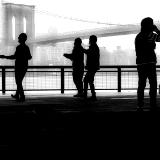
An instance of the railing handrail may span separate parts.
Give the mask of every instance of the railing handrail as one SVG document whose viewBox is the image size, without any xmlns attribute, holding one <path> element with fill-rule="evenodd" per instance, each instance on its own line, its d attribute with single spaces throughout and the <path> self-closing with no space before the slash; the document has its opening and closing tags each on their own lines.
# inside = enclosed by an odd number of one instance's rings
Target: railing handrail
<svg viewBox="0 0 160 160">
<path fill-rule="evenodd" d="M 121 92 L 122 86 L 122 72 L 136 72 L 137 70 L 137 65 L 102 65 L 101 67 L 100 65 L 100 70 L 97 72 L 117 72 L 117 91 L 120 92 Z M 60 87 L 61 93 L 64 93 L 65 87 L 65 72 L 70 72 L 73 70 L 64 70 L 66 69 L 70 69 L 73 67 L 70 65 L 66 65 L 56 66 L 58 65 L 50 66 L 41 66 L 35 65 L 37 66 L 29 66 L 28 69 L 34 69 L 32 70 L 28 70 L 28 72 L 39 72 L 38 69 L 60 69 L 55 71 L 58 72 L 60 72 L 60 77 L 61 89 Z M 5 66 L 0 66 L 0 72 L 2 72 L 2 93 L 5 94 L 6 90 L 6 72 L 13 72 L 15 71 L 10 71 L 6 69 L 14 69 L 14 64 L 13 66 L 9 65 L 3 65 Z M 56 72 L 53 70 L 41 70 L 39 71 L 46 72 Z M 108 68 L 113 69 L 115 70 L 102 70 Z M 130 69 L 133 68 L 136 70 L 128 70 L 126 69 Z M 160 68 L 160 65 L 155 66 L 158 68 Z M 106 89 L 108 88 L 105 88 L 102 90 Z M 125 69 L 127 70 L 122 70 Z M 54 88 L 53 89 L 54 91 Z"/>
<path fill-rule="evenodd" d="M 50 66 L 42 65 L 44 66 L 36 65 L 31 65 L 33 66 L 28 66 L 28 68 L 72 68 L 72 66 L 70 65 L 56 65 Z M 137 68 L 137 65 L 101 65 L 100 68 Z M 14 68 L 14 64 L 13 66 L 11 65 L 2 65 L 4 66 L 0 66 L 0 68 L 5 68 L 10 69 Z M 160 65 L 156 65 L 157 68 L 160 68 Z"/>
</svg>

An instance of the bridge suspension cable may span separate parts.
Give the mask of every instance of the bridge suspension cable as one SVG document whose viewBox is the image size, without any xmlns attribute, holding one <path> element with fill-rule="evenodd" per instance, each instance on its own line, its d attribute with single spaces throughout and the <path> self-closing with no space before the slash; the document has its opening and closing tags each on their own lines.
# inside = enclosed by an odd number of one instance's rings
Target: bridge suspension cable
<svg viewBox="0 0 160 160">
<path fill-rule="evenodd" d="M 36 13 L 37 12 L 48 15 L 53 17 L 57 17 L 63 19 L 69 20 L 82 22 L 86 23 L 90 23 L 102 25 L 117 26 L 122 26 L 131 25 L 135 25 L 133 24 L 124 24 L 114 23 L 110 23 L 98 21 L 96 21 L 84 19 L 73 17 L 65 16 L 57 14 L 55 14 L 51 12 L 45 10 L 33 9 Z M 3 8 L 3 6 L 0 6 L 0 8 Z"/>
<path fill-rule="evenodd" d="M 44 10 L 40 10 L 34 9 L 34 11 L 45 14 L 49 15 L 53 17 L 57 17 L 62 19 L 66 19 L 69 20 L 82 22 L 87 23 L 91 23 L 103 25 L 119 26 L 126 26 L 126 24 L 123 24 L 109 23 L 97 21 L 88 20 L 79 18 L 72 17 L 64 16 L 58 14 L 54 14 L 50 12 Z"/>
</svg>

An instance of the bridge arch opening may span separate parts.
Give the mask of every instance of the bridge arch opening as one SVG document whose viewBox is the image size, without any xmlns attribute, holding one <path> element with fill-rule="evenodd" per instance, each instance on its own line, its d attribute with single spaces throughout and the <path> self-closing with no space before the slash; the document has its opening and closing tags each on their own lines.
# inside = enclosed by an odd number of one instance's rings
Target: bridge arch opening
<svg viewBox="0 0 160 160">
<path fill-rule="evenodd" d="M 23 32 L 26 33 L 27 24 L 26 17 L 24 17 L 23 20 Z"/>
<path fill-rule="evenodd" d="M 16 19 L 15 21 L 15 16 L 13 16 L 12 19 L 12 39 L 15 40 L 15 33 L 16 25 L 15 27 L 16 24 L 15 23 Z"/>
</svg>

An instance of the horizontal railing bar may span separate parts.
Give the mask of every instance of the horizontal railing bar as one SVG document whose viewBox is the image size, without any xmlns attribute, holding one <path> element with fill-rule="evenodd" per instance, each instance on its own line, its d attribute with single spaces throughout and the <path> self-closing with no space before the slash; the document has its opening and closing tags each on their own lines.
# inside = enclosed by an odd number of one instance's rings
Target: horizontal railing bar
<svg viewBox="0 0 160 160">
<path fill-rule="evenodd" d="M 29 69 L 41 69 L 39 68 L 44 69 L 59 69 L 64 68 L 64 69 L 68 68 L 66 69 L 71 68 L 73 67 L 71 66 L 28 66 Z M 127 68 L 137 68 L 137 65 L 103 65 L 99 67 L 102 69 L 109 68 L 117 69 L 115 68 L 122 68 L 120 69 Z M 9 69 L 14 69 L 14 66 L 0 66 L 0 69 L 4 68 Z M 158 68 L 160 68 L 160 65 L 155 66 Z"/>
<path fill-rule="evenodd" d="M 29 72 L 33 72 L 31 73 L 36 72 L 40 72 L 51 73 L 55 72 L 56 73 L 61 71 L 26 71 Z M 9 72 L 13 73 L 15 71 L 7 71 L 6 69 L 6 72 L 8 72 L 11 73 Z M 0 72 L 1 72 L 1 71 L 0 70 Z M 65 70 L 65 72 L 66 72 L 66 71 Z M 71 70 L 71 72 L 72 72 L 72 71 Z"/>
<path fill-rule="evenodd" d="M 28 76 L 28 78 L 33 77 L 30 81 L 26 83 L 26 88 L 23 90 L 28 91 L 57 91 L 64 92 L 64 90 L 68 91 L 72 90 L 76 90 L 72 79 L 70 79 L 72 71 L 72 66 L 29 66 L 27 72 L 32 73 L 34 74 L 30 74 L 26 75 L 26 79 Z M 98 73 L 102 73 L 97 76 L 98 77 L 98 83 L 99 81 L 101 82 L 97 84 L 96 90 L 119 90 L 117 91 L 126 90 L 137 90 L 136 86 L 138 82 L 134 81 L 133 83 L 129 83 L 130 79 L 131 77 L 132 79 L 132 75 L 137 77 L 138 79 L 138 75 L 136 74 L 137 70 L 137 66 L 135 65 L 102 65 L 104 66 L 100 66 L 100 70 L 97 71 L 97 75 Z M 16 87 L 15 83 L 13 86 L 14 81 L 9 81 L 5 78 L 14 77 L 12 74 L 3 74 L 6 73 L 14 73 L 14 66 L 0 66 L 0 70 L 2 78 L 2 87 L 0 90 L 5 92 L 6 91 L 15 91 L 14 86 L 16 89 Z M 48 82 L 47 76 L 48 77 L 52 76 L 54 80 L 55 77 L 55 83 L 51 84 L 50 83 L 50 78 Z M 40 86 L 37 85 L 38 81 L 33 79 L 36 78 L 41 78 L 42 75 L 42 84 L 40 80 Z M 160 71 L 160 65 L 156 65 L 158 74 Z M 126 83 L 124 83 L 125 78 L 126 79 L 127 79 Z M 112 74 L 106 74 L 108 73 L 114 73 Z M 112 79 L 113 76 L 116 79 Z M 146 89 L 149 90 L 148 86 Z M 122 74 L 124 73 L 129 73 L 127 74 Z M 107 78 L 109 78 L 109 82 L 108 80 Z M 102 85 L 100 84 L 101 83 L 102 80 Z M 83 71 L 86 72 L 86 70 Z M 38 74 L 41 73 L 43 74 Z M 104 82 L 103 80 L 104 77 Z"/>
</svg>

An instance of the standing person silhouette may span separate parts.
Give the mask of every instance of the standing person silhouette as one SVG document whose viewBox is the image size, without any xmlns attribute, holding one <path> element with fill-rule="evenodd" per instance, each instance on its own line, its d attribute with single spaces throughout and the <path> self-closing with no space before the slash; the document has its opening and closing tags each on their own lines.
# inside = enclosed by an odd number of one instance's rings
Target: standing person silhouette
<svg viewBox="0 0 160 160">
<path fill-rule="evenodd" d="M 138 73 L 139 80 L 138 81 L 137 99 L 138 101 L 138 109 L 142 109 L 144 105 L 144 90 L 146 86 L 146 81 L 147 77 L 149 79 L 150 89 L 149 96 L 150 94 L 150 105 L 152 110 L 156 109 L 157 86 L 157 82 L 156 67 L 157 60 L 155 52 L 156 44 L 155 42 L 158 41 L 156 42 L 160 41 L 160 32 L 153 22 L 153 19 L 149 17 L 145 18 L 141 21 L 141 30 L 138 34 L 135 39 L 135 45 L 136 57 L 136 61 Z"/>
<path fill-rule="evenodd" d="M 86 67 L 85 67 L 87 71 L 87 72 L 84 78 L 84 98 L 87 98 L 88 83 L 90 85 L 91 93 L 92 93 L 91 100 L 97 100 L 96 95 L 94 83 L 94 77 L 98 69 L 99 71 L 100 67 L 100 63 L 99 61 L 100 57 L 100 53 L 99 48 L 97 44 L 97 37 L 95 35 L 91 35 L 89 39 L 89 45 L 90 45 L 88 50 L 85 51 L 85 52 L 87 56 L 86 63 Z"/>
<path fill-rule="evenodd" d="M 84 66 L 84 53 L 85 51 L 81 44 L 82 44 L 82 40 L 80 38 L 76 38 L 74 42 L 74 46 L 71 54 L 64 54 L 65 57 L 71 60 L 72 60 L 72 64 L 73 70 L 72 75 L 73 73 L 73 80 L 76 87 L 78 91 L 78 93 L 73 97 L 82 97 L 83 95 L 83 82 Z"/>
<path fill-rule="evenodd" d="M 25 33 L 21 33 L 18 38 L 18 42 L 20 43 L 16 48 L 16 50 L 14 54 L 9 56 L 1 55 L 0 58 L 4 58 L 14 60 L 15 58 L 15 79 L 17 87 L 16 93 L 15 95 L 11 95 L 11 97 L 16 99 L 17 101 L 21 102 L 25 101 L 25 97 L 23 88 L 22 83 L 24 77 L 27 71 L 28 67 L 28 59 L 29 61 L 32 57 L 30 53 L 30 49 L 29 48 L 26 44 L 27 36 Z"/>
</svg>

